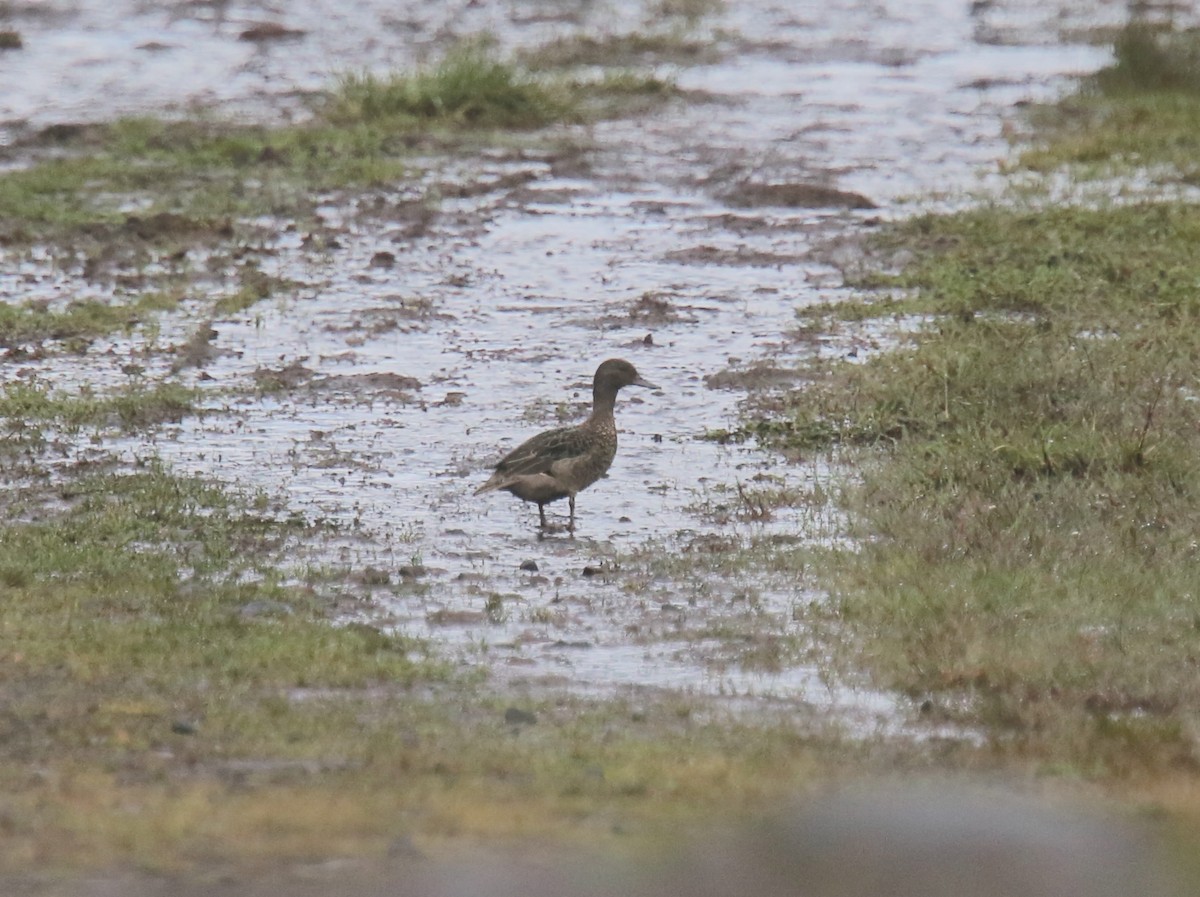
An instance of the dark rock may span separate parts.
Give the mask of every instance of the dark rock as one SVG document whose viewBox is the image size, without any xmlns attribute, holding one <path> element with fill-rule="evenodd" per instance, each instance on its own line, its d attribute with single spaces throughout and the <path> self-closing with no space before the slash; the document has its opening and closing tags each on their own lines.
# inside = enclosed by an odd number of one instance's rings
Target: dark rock
<svg viewBox="0 0 1200 897">
<path fill-rule="evenodd" d="M 284 367 L 276 369 L 258 368 L 251 375 L 260 389 L 273 391 L 278 390 L 291 390 L 311 381 L 316 372 L 306 367 L 297 360 Z"/>
<path fill-rule="evenodd" d="M 343 390 L 357 393 L 370 392 L 397 398 L 405 398 L 409 391 L 422 388 L 420 381 L 413 377 L 385 371 L 360 374 L 342 374 L 325 376 L 313 381 L 313 388 L 324 390 Z"/>
<path fill-rule="evenodd" d="M 426 614 L 426 620 L 430 625 L 441 626 L 464 626 L 475 625 L 488 622 L 488 617 L 484 612 L 470 611 L 458 611 L 446 609 L 439 609 Z"/>
<path fill-rule="evenodd" d="M 390 583 L 391 579 L 387 571 L 372 567 L 368 567 L 363 570 L 359 576 L 361 583 L 368 586 L 375 585 L 386 585 Z"/>
<path fill-rule="evenodd" d="M 519 569 L 523 571 L 532 572 L 536 572 L 540 569 L 535 560 L 527 560 L 522 562 Z"/>
<path fill-rule="evenodd" d="M 239 41 L 254 42 L 263 42 L 279 40 L 289 40 L 298 39 L 306 35 L 306 31 L 287 27 L 278 23 L 268 22 L 255 25 L 243 31 L 239 36 Z"/>
<path fill-rule="evenodd" d="M 870 209 L 878 208 L 875 203 L 863 195 L 819 184 L 803 183 L 758 183 L 745 181 L 728 190 L 721 198 L 733 206 L 746 207 L 829 208 Z"/>
<path fill-rule="evenodd" d="M 93 126 L 77 123 L 65 123 L 50 124 L 37 133 L 37 142 L 63 144 L 78 141 L 87 137 L 93 133 Z"/>
<path fill-rule="evenodd" d="M 507 724 L 514 725 L 533 725 L 538 721 L 535 713 L 515 707 L 510 707 L 506 709 L 504 717 Z"/>
</svg>

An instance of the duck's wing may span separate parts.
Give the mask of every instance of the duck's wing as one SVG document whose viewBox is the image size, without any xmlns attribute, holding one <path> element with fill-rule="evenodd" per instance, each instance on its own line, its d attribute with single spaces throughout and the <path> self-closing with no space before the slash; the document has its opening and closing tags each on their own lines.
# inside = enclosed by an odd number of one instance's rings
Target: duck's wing
<svg viewBox="0 0 1200 897">
<path fill-rule="evenodd" d="M 502 459 L 496 466 L 497 473 L 502 476 L 522 476 L 550 472 L 552 465 L 558 461 L 586 454 L 595 438 L 585 429 L 577 426 L 561 428 L 544 432 L 533 437 L 516 448 Z"/>
</svg>

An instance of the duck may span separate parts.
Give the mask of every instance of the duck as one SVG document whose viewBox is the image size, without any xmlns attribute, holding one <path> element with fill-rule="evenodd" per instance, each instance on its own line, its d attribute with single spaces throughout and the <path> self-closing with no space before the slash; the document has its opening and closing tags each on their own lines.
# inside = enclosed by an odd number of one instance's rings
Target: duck
<svg viewBox="0 0 1200 897">
<path fill-rule="evenodd" d="M 568 533 L 575 533 L 576 495 L 605 475 L 614 460 L 617 449 L 617 431 L 614 412 L 617 395 L 623 387 L 636 386 L 651 389 L 660 388 L 641 376 L 632 363 L 623 359 L 607 359 L 596 369 L 593 380 L 593 404 L 590 416 L 578 425 L 553 429 L 534 436 L 513 449 L 496 464 L 490 478 L 475 491 L 475 495 L 504 490 L 524 501 L 538 504 L 541 531 L 548 529 L 544 505 L 565 498 L 569 501 Z"/>
</svg>

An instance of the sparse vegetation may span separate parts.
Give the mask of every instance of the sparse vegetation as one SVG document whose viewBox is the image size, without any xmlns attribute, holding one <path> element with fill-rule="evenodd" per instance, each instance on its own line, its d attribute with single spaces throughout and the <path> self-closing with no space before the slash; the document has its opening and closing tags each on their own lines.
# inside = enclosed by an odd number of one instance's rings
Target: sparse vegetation
<svg viewBox="0 0 1200 897">
<path fill-rule="evenodd" d="M 535 702 L 537 728 L 518 733 L 506 724 L 505 702 L 428 654 L 422 644 L 363 625 L 332 626 L 320 594 L 280 572 L 275 563 L 289 541 L 312 525 L 284 516 L 267 496 L 244 497 L 152 465 L 140 473 L 87 475 L 57 493 L 39 488 L 9 490 L 0 509 L 0 626 L 6 632 L 0 674 L 7 698 L 0 766 L 12 826 L 0 851 L 0 871 L 35 864 L 44 871 L 131 865 L 163 873 L 321 855 L 383 857 L 396 839 L 564 837 L 564 822 L 582 840 L 623 842 L 613 819 L 642 838 L 668 831 L 700 810 L 749 808 L 837 761 L 837 754 L 783 726 L 729 722 L 693 720 L 687 702 L 652 711 L 615 702 Z M 746 648 L 766 664 L 780 649 L 764 644 Z M 502 614 L 503 600 L 496 595 L 487 606 Z"/>
<path fill-rule="evenodd" d="M 660 78 L 639 74 L 627 68 L 606 72 L 602 77 L 581 80 L 534 75 L 530 69 L 560 66 L 563 50 L 556 44 L 526 54 L 521 66 L 499 60 L 483 44 L 469 43 L 451 53 L 432 69 L 381 76 L 364 74 L 344 76 L 325 113 L 337 123 L 362 122 L 373 123 L 389 129 L 407 130 L 423 126 L 457 129 L 501 128 L 526 129 L 540 127 L 559 121 L 584 121 L 639 111 L 641 106 L 633 101 L 656 96 L 660 101 L 675 95 L 674 86 Z M 611 58 L 595 64 L 624 65 L 623 61 Z"/>
<path fill-rule="evenodd" d="M 1095 85 L 1102 93 L 1112 96 L 1168 92 L 1200 93 L 1200 31 L 1177 32 L 1168 28 L 1133 22 L 1121 31 L 1114 42 L 1115 64 L 1100 71 L 1093 79 Z"/>
<path fill-rule="evenodd" d="M 125 119 L 109 125 L 48 131 L 42 139 L 67 152 L 0 175 L 0 206 L 6 210 L 2 236 L 10 242 L 104 236 L 106 227 L 115 236 L 153 242 L 237 237 L 238 219 L 255 215 L 303 215 L 324 191 L 394 183 L 408 174 L 411 138 L 431 129 L 450 134 L 482 129 L 532 129 L 563 120 L 577 121 L 643 108 L 647 98 L 672 96 L 674 88 L 660 79 L 622 72 L 589 81 L 537 78 L 517 65 L 501 60 L 482 42 L 464 43 L 432 67 L 389 75 L 355 74 L 343 76 L 311 124 L 273 127 L 235 125 L 212 120 L 170 121 L 146 118 Z M 119 211 L 131 196 L 149 197 L 149 207 L 137 217 Z"/>
<path fill-rule="evenodd" d="M 1115 42 L 1116 63 L 1089 80 L 1078 93 L 1053 106 L 1035 107 L 1032 117 L 1035 127 L 1031 148 L 1021 153 L 1020 164 L 1040 172 L 1070 163 L 1074 177 L 1116 177 L 1130 166 L 1156 167 L 1150 173 L 1152 182 L 1196 184 L 1200 178 L 1200 40 L 1200 32 L 1173 32 L 1136 24 L 1125 29 Z"/>
<path fill-rule="evenodd" d="M 704 18 L 716 15 L 723 11 L 726 5 L 724 0 L 656 0 L 649 6 L 649 12 L 652 18 L 677 18 L 682 19 L 690 26 L 694 26 Z"/>
<path fill-rule="evenodd" d="M 69 394 L 52 390 L 39 382 L 13 381 L 0 388 L 0 418 L 10 432 L 35 431 L 40 425 L 49 424 L 71 430 L 115 427 L 128 430 L 180 419 L 194 411 L 198 395 L 197 391 L 174 382 L 142 383 L 136 382 L 110 392 L 100 393 L 86 387 Z"/>
<path fill-rule="evenodd" d="M 932 321 L 901 348 L 859 364 L 835 363 L 813 370 L 808 386 L 791 394 L 785 407 L 746 426 L 766 441 L 810 451 L 823 445 L 863 446 L 864 481 L 847 504 L 862 545 L 854 552 L 829 552 L 821 565 L 836 591 L 830 618 L 851 666 L 867 665 L 881 683 L 927 701 L 930 714 L 981 727 L 997 755 L 1036 760 L 1048 768 L 1106 781 L 1199 768 L 1200 760 L 1188 727 L 1200 708 L 1193 658 L 1197 620 L 1194 531 L 1200 526 L 1196 395 L 1200 341 L 1195 337 L 1198 221 L 1193 205 L 1178 201 L 1148 200 L 1095 206 L 993 204 L 954 214 L 924 216 L 889 229 L 882 249 L 904 248 L 912 258 L 899 275 L 875 277 L 876 285 L 908 291 L 910 297 L 875 306 L 883 317 L 918 312 Z M 1095 121 L 1097 146 L 1124 120 L 1116 114 Z M 1146 102 L 1126 81 L 1112 109 Z"/>
<path fill-rule="evenodd" d="M 364 127 L 335 128 L 321 125 L 273 129 L 151 119 L 128 119 L 80 135 L 71 155 L 49 159 L 0 177 L 0 203 L 10 210 L 5 225 L 9 241 L 83 236 L 91 239 L 104 238 L 108 227 L 116 239 L 132 237 L 154 245 L 173 240 L 203 242 L 235 236 L 231 219 L 252 214 L 294 214 L 305 209 L 318 192 L 354 184 L 367 185 L 400 178 L 407 168 L 401 153 L 389 149 L 386 139 Z M 151 207 L 136 218 L 118 210 L 128 196 L 150 196 Z"/>
<path fill-rule="evenodd" d="M 92 299 L 71 301 L 60 309 L 53 309 L 47 303 L 0 304 L 0 347 L 12 347 L 27 343 L 98 336 L 131 328 L 145 319 L 150 313 L 170 309 L 178 305 L 179 297 L 162 293 L 146 293 L 125 304 L 111 304 Z"/>
<path fill-rule="evenodd" d="M 420 122 L 430 122 L 448 126 L 529 128 L 543 125 L 572 113 L 573 105 L 564 85 L 555 85 L 535 79 L 511 65 L 499 60 L 484 46 L 477 43 L 466 45 L 449 54 L 441 63 L 427 70 L 381 77 L 369 74 L 343 76 L 325 114 L 334 122 L 379 122 L 393 128 L 409 127 Z"/>
</svg>

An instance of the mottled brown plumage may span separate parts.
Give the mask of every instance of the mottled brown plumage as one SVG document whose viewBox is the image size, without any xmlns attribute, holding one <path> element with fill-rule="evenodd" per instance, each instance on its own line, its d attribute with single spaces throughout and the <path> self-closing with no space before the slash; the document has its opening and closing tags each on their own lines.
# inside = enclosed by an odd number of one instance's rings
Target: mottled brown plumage
<svg viewBox="0 0 1200 897">
<path fill-rule="evenodd" d="M 616 454 L 617 438 L 614 410 L 617 393 L 623 387 L 633 385 L 657 389 L 639 375 L 632 364 L 619 358 L 602 362 L 595 373 L 593 385 L 593 411 L 586 421 L 576 426 L 560 428 L 538 434 L 520 445 L 498 463 L 490 479 L 477 490 L 475 495 L 498 490 L 508 491 L 520 499 L 538 504 L 541 527 L 546 528 L 544 505 L 564 497 L 569 499 L 570 513 L 568 530 L 574 532 L 575 495 L 606 474 Z"/>
</svg>

